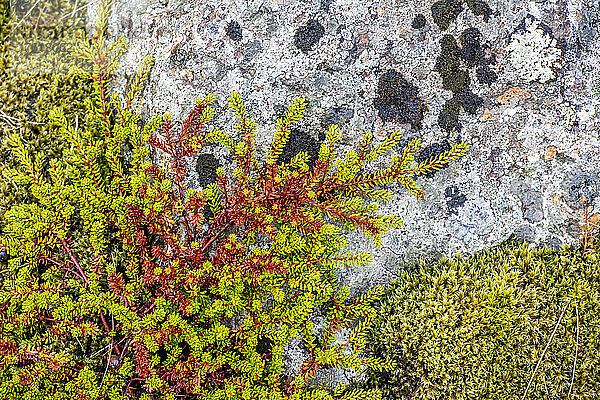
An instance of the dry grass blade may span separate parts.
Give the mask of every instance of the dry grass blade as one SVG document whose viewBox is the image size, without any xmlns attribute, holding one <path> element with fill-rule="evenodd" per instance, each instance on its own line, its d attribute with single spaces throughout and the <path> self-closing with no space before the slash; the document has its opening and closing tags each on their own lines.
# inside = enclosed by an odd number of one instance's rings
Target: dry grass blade
<svg viewBox="0 0 600 400">
<path fill-rule="evenodd" d="M 529 380 L 528 384 L 521 400 L 525 399 L 530 386 L 536 373 L 553 338 L 565 312 L 567 307 L 570 303 L 570 299 L 565 305 L 561 313 L 558 321 L 555 326 L 553 331 L 543 351 Z"/>
<path fill-rule="evenodd" d="M 570 398 L 574 381 L 574 378 L 578 353 L 578 348 L 579 326 L 579 317 L 578 310 L 577 306 L 575 307 L 576 313 L 576 337 L 575 350 L 575 354 L 573 366 L 571 379 L 567 398 Z"/>
</svg>

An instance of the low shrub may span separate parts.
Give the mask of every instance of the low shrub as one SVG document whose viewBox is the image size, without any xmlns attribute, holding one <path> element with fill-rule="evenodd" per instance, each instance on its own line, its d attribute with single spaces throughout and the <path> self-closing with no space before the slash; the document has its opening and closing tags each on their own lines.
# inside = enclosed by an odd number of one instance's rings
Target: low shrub
<svg viewBox="0 0 600 400">
<path fill-rule="evenodd" d="M 358 151 L 352 150 L 339 160 L 333 146 L 340 136 L 337 126 L 330 126 L 312 171 L 307 151 L 298 152 L 288 163 L 278 163 L 294 125 L 302 116 L 306 100 L 297 98 L 277 122 L 273 143 L 263 164 L 256 157 L 256 127 L 237 93 L 230 96 L 227 103 L 236 116 L 235 136 L 208 125 L 214 114 L 214 95 L 198 100 L 179 130 L 168 115 L 155 117 L 143 125 L 130 108 L 141 92 L 153 63 L 148 56 L 122 99 L 111 91 L 113 78 L 126 45 L 122 37 L 110 43 L 106 38 L 108 3 L 101 0 L 102 10 L 93 39 L 79 42 L 71 50 L 92 67 L 93 96 L 87 103 L 86 127 L 75 126 L 60 107 L 49 114 L 51 122 L 70 145 L 61 158 L 50 160 L 43 172 L 44 155 L 38 148 L 32 157 L 16 132 L 10 133 L 6 142 L 20 162 L 19 168 L 6 168 L 5 176 L 33 197 L 33 201 L 13 205 L 5 214 L 6 224 L 2 236 L 2 286 L 0 290 L 0 398 L 11 399 L 198 399 L 378 399 L 382 395 L 376 388 L 344 391 L 341 385 L 333 392 L 307 384 L 319 368 L 392 369 L 394 363 L 374 357 L 360 358 L 357 353 L 365 343 L 365 331 L 375 315 L 371 304 L 382 292 L 381 286 L 351 300 L 348 289 L 337 286 L 337 268 L 344 265 L 360 266 L 369 262 L 370 254 L 341 252 L 348 242 L 341 229 L 360 229 L 380 247 L 382 235 L 403 223 L 399 216 L 376 215 L 377 204 L 365 204 L 367 199 L 387 201 L 393 196 L 385 188 L 394 181 L 419 198 L 425 197 L 413 178 L 431 172 L 464 155 L 468 145 L 464 142 L 413 167 L 420 140 L 413 139 L 387 168 L 364 173 L 363 166 L 391 150 L 402 138 L 397 130 L 375 146 L 372 133 L 366 133 Z M 216 181 L 199 190 L 185 188 L 185 158 L 194 156 L 209 142 L 227 147 L 236 161 L 230 176 L 218 167 Z M 291 339 L 302 337 L 306 357 L 297 376 L 286 376 L 283 370 L 283 352 Z M 173 159 L 169 172 L 147 160 L 151 146 L 162 150 Z M 132 161 L 126 169 L 122 149 L 127 142 L 133 147 Z M 325 314 L 325 325 L 317 328 L 309 317 L 314 313 Z M 348 327 L 349 334 L 345 343 L 338 343 L 337 333 Z"/>
</svg>

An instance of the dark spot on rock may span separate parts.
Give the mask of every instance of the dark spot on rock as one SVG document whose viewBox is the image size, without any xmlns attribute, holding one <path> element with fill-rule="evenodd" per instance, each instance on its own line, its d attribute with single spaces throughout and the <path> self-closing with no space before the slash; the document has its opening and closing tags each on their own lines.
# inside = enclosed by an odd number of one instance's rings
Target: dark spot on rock
<svg viewBox="0 0 600 400">
<path fill-rule="evenodd" d="M 333 0 L 321 0 L 320 5 L 321 9 L 326 10 L 324 11 L 329 12 L 330 7 L 333 2 Z"/>
<path fill-rule="evenodd" d="M 513 239 L 521 242 L 532 243 L 535 239 L 535 230 L 531 226 L 527 225 L 521 225 L 510 235 L 509 240 Z"/>
<path fill-rule="evenodd" d="M 458 214 L 457 208 L 463 206 L 466 200 L 466 196 L 458 191 L 460 190 L 455 185 L 451 185 L 445 189 L 445 196 L 449 198 L 446 203 L 447 203 L 447 209 L 449 214 Z"/>
<path fill-rule="evenodd" d="M 265 355 L 271 352 L 274 342 L 269 338 L 265 336 L 259 336 L 257 344 L 255 348 L 257 353 L 264 356 Z"/>
<path fill-rule="evenodd" d="M 438 124 L 444 131 L 449 132 L 455 130 L 460 131 L 462 126 L 458 121 L 458 118 L 460 110 L 460 104 L 457 100 L 453 98 L 446 101 L 438 117 Z"/>
<path fill-rule="evenodd" d="M 314 45 L 321 39 L 325 31 L 324 27 L 317 21 L 312 19 L 308 21 L 306 25 L 299 27 L 296 31 L 294 37 L 294 43 L 297 48 L 301 50 L 305 54 L 312 50 Z"/>
<path fill-rule="evenodd" d="M 423 114 L 426 109 L 424 102 L 418 96 L 418 89 L 412 85 L 398 72 L 394 70 L 389 70 L 379 77 L 377 90 L 377 96 L 374 100 L 374 107 L 378 110 L 380 118 L 385 122 L 392 121 L 400 123 L 410 123 L 413 128 L 419 128 L 423 118 Z"/>
<path fill-rule="evenodd" d="M 479 82 L 483 84 L 488 84 L 488 85 L 496 81 L 497 81 L 498 77 L 496 73 L 490 69 L 488 65 L 482 65 L 484 66 L 479 66 L 476 70 L 476 76 Z"/>
<path fill-rule="evenodd" d="M 431 7 L 431 14 L 434 21 L 441 31 L 446 30 L 449 26 L 464 9 L 462 5 L 462 0 L 441 0 L 434 3 Z"/>
<path fill-rule="evenodd" d="M 452 186 L 448 186 L 445 190 L 445 197 L 449 197 L 451 198 L 456 196 L 460 193 L 458 187 L 455 185 L 450 185 Z"/>
<path fill-rule="evenodd" d="M 211 154 L 200 154 L 198 157 L 196 167 L 196 171 L 198 175 L 198 180 L 201 186 L 205 187 L 210 184 L 216 182 L 217 178 L 216 170 L 220 165 L 219 161 Z"/>
<path fill-rule="evenodd" d="M 436 157 L 446 151 L 451 150 L 451 147 L 447 139 L 445 139 L 438 143 L 434 143 L 426 147 L 422 148 L 416 161 L 419 163 L 428 161 L 435 157 Z M 431 171 L 424 176 L 428 177 L 432 177 L 436 171 Z M 446 165 L 441 168 L 448 167 Z"/>
<path fill-rule="evenodd" d="M 299 152 L 304 151 L 308 153 L 309 157 L 309 162 L 307 163 L 311 169 L 316 162 L 320 148 L 320 144 L 311 136 L 307 133 L 296 128 L 292 128 L 290 135 L 286 144 L 284 147 L 282 152 L 277 160 L 277 164 L 280 165 L 283 163 L 290 163 L 293 157 L 297 155 Z"/>
<path fill-rule="evenodd" d="M 158 354 L 160 360 L 160 364 L 164 364 L 167 360 L 168 358 L 168 354 L 164 345 L 161 345 L 158 350 L 157 352 L 157 356 Z"/>
<path fill-rule="evenodd" d="M 183 341 L 179 343 L 178 344 L 178 348 L 179 346 L 181 350 L 181 354 L 179 360 L 183 361 L 187 361 L 191 353 L 191 348 L 188 342 L 187 341 Z"/>
<path fill-rule="evenodd" d="M 474 94 L 467 87 L 467 90 L 458 93 L 454 93 L 454 97 L 457 101 L 468 114 L 474 115 L 477 111 L 477 109 L 481 107 L 483 103 L 483 99 L 478 96 Z"/>
<path fill-rule="evenodd" d="M 424 15 L 422 14 L 417 14 L 413 20 L 411 25 L 413 29 L 422 29 L 426 24 L 426 19 Z"/>
<path fill-rule="evenodd" d="M 460 36 L 460 40 L 462 48 L 462 56 L 469 66 L 470 67 L 480 64 L 485 62 L 484 55 L 481 45 L 481 35 L 480 31 L 476 28 L 468 28 L 463 31 Z"/>
<path fill-rule="evenodd" d="M 467 5 L 469 9 L 474 13 L 472 14 L 479 16 L 483 16 L 484 22 L 488 22 L 491 14 L 493 13 L 491 9 L 488 4 L 481 0 L 466 0 Z"/>
<path fill-rule="evenodd" d="M 325 129 L 334 124 L 336 125 L 341 126 L 348 122 L 354 115 L 354 111 L 352 108 L 344 107 L 334 107 L 327 111 L 326 117 L 324 121 L 324 125 Z M 319 138 L 321 141 L 324 140 L 324 136 Z M 324 133 L 320 131 L 320 135 L 324 135 Z"/>
<path fill-rule="evenodd" d="M 229 38 L 235 41 L 240 41 L 242 38 L 242 29 L 238 22 L 236 21 L 230 21 L 226 28 L 226 34 L 227 34 Z"/>
</svg>

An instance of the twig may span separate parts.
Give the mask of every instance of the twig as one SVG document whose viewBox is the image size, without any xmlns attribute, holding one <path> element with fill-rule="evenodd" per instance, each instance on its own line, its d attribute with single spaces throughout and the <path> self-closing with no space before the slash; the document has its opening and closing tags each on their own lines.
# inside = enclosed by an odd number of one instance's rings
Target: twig
<svg viewBox="0 0 600 400">
<path fill-rule="evenodd" d="M 17 121 L 17 119 L 13 117 L 11 117 L 5 114 L 4 112 L 0 111 L 0 117 L 8 123 L 12 125 L 14 127 L 16 126 L 11 120 Z"/>
<path fill-rule="evenodd" d="M 567 398 L 570 398 L 571 393 L 574 381 L 574 378 L 578 353 L 578 347 L 579 325 L 579 319 L 578 310 L 577 306 L 575 307 L 576 313 L 576 334 L 575 353 L 574 362 L 572 372 L 571 380 L 569 388 L 569 390 Z"/>
<path fill-rule="evenodd" d="M 33 5 L 25 15 L 19 22 L 15 27 L 16 28 L 20 26 L 23 22 L 29 15 L 37 5 L 38 4 L 40 0 L 36 0 L 36 1 Z"/>
<path fill-rule="evenodd" d="M 110 351 L 108 356 L 107 363 L 99 389 L 95 396 L 93 398 L 94 400 L 97 396 L 101 391 L 109 366 L 111 361 L 112 351 L 113 347 L 111 342 L 110 349 Z"/>
<path fill-rule="evenodd" d="M 0 117 L 10 124 L 14 127 L 16 127 L 15 123 L 18 122 L 18 119 L 10 116 L 1 111 L 0 112 Z M 39 125 L 45 125 L 45 123 L 35 122 L 27 120 L 25 122 L 30 124 Z"/>
<path fill-rule="evenodd" d="M 74 5 L 73 7 L 73 11 L 71 15 L 71 18 L 73 18 L 75 14 L 78 2 L 78 0 L 76 0 Z"/>
<path fill-rule="evenodd" d="M 558 321 L 555 326 L 553 331 L 544 349 L 540 358 L 537 363 L 535 368 L 529 380 L 526 390 L 521 399 L 522 400 L 524 400 L 526 396 L 532 381 L 543 358 L 547 349 L 549 346 L 554 336 L 562 318 L 567 307 L 570 303 L 570 299 L 565 305 L 561 313 Z"/>
<path fill-rule="evenodd" d="M 72 17 L 76 12 L 77 12 L 84 8 L 85 8 L 89 5 L 94 5 L 99 2 L 97 1 L 99 0 L 93 0 L 95 1 L 90 1 L 90 2 L 74 10 L 71 14 Z M 58 20 L 59 22 L 63 20 L 65 18 L 69 17 L 69 14 L 67 14 L 65 15 L 59 19 Z"/>
</svg>

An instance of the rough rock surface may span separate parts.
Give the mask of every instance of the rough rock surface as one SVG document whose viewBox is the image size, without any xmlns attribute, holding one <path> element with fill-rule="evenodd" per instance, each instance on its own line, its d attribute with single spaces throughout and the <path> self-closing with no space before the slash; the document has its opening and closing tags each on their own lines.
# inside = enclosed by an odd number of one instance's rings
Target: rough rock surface
<svg viewBox="0 0 600 400">
<path fill-rule="evenodd" d="M 470 253 L 499 244 L 513 234 L 540 245 L 555 247 L 575 242 L 567 215 L 551 199 L 558 195 L 567 209 L 576 207 L 582 193 L 597 203 L 600 150 L 597 81 L 600 3 L 557 0 L 539 1 L 493 0 L 488 7 L 472 10 L 460 1 L 439 2 L 434 11 L 446 3 L 453 7 L 452 20 L 442 21 L 444 32 L 432 16 L 433 1 L 415 0 L 311 0 L 303 1 L 281 0 L 116 0 L 109 23 L 112 35 L 124 34 L 130 44 L 118 78 L 120 91 L 146 54 L 154 55 L 155 61 L 141 111 L 146 117 L 170 111 L 175 120 L 182 120 L 193 106 L 194 99 L 213 92 L 218 100 L 215 125 L 232 127 L 233 114 L 224 108 L 229 92 L 238 91 L 259 128 L 257 141 L 263 157 L 272 138 L 276 116 L 298 95 L 307 98 L 309 106 L 297 128 L 318 140 L 329 123 L 341 124 L 341 153 L 358 145 L 364 130 L 375 131 L 377 140 L 392 129 L 403 129 L 407 137 L 421 137 L 424 147 L 445 141 L 452 145 L 463 139 L 472 146 L 465 157 L 419 182 L 429 194 L 425 200 L 417 200 L 403 190 L 396 191 L 394 199 L 379 210 L 400 214 L 405 220 L 403 228 L 386 236 L 379 251 L 359 233 L 350 234 L 352 250 L 369 251 L 375 256 L 372 264 L 361 270 L 342 270 L 339 278 L 355 295 L 378 284 L 387 285 L 404 263 Z M 434 70 L 444 34 L 458 38 L 468 28 L 473 39 L 462 51 L 471 66 L 468 90 L 471 101 L 466 112 L 440 116 L 444 103 L 454 95 L 442 87 L 442 76 Z M 417 92 L 426 108 L 418 125 L 381 119 L 374 105 L 380 76 L 390 70 L 397 71 Z M 288 365 L 291 371 L 299 365 L 301 351 L 290 346 Z M 225 168 L 230 166 L 222 148 L 210 147 L 204 151 L 213 153 Z M 189 187 L 200 187 L 195 172 L 196 161 L 189 159 Z M 345 381 L 341 370 L 316 377 L 322 381 Z M 444 125 L 461 129 L 441 129 L 439 120 Z M 484 56 L 488 61 L 478 63 L 476 57 Z"/>
</svg>

